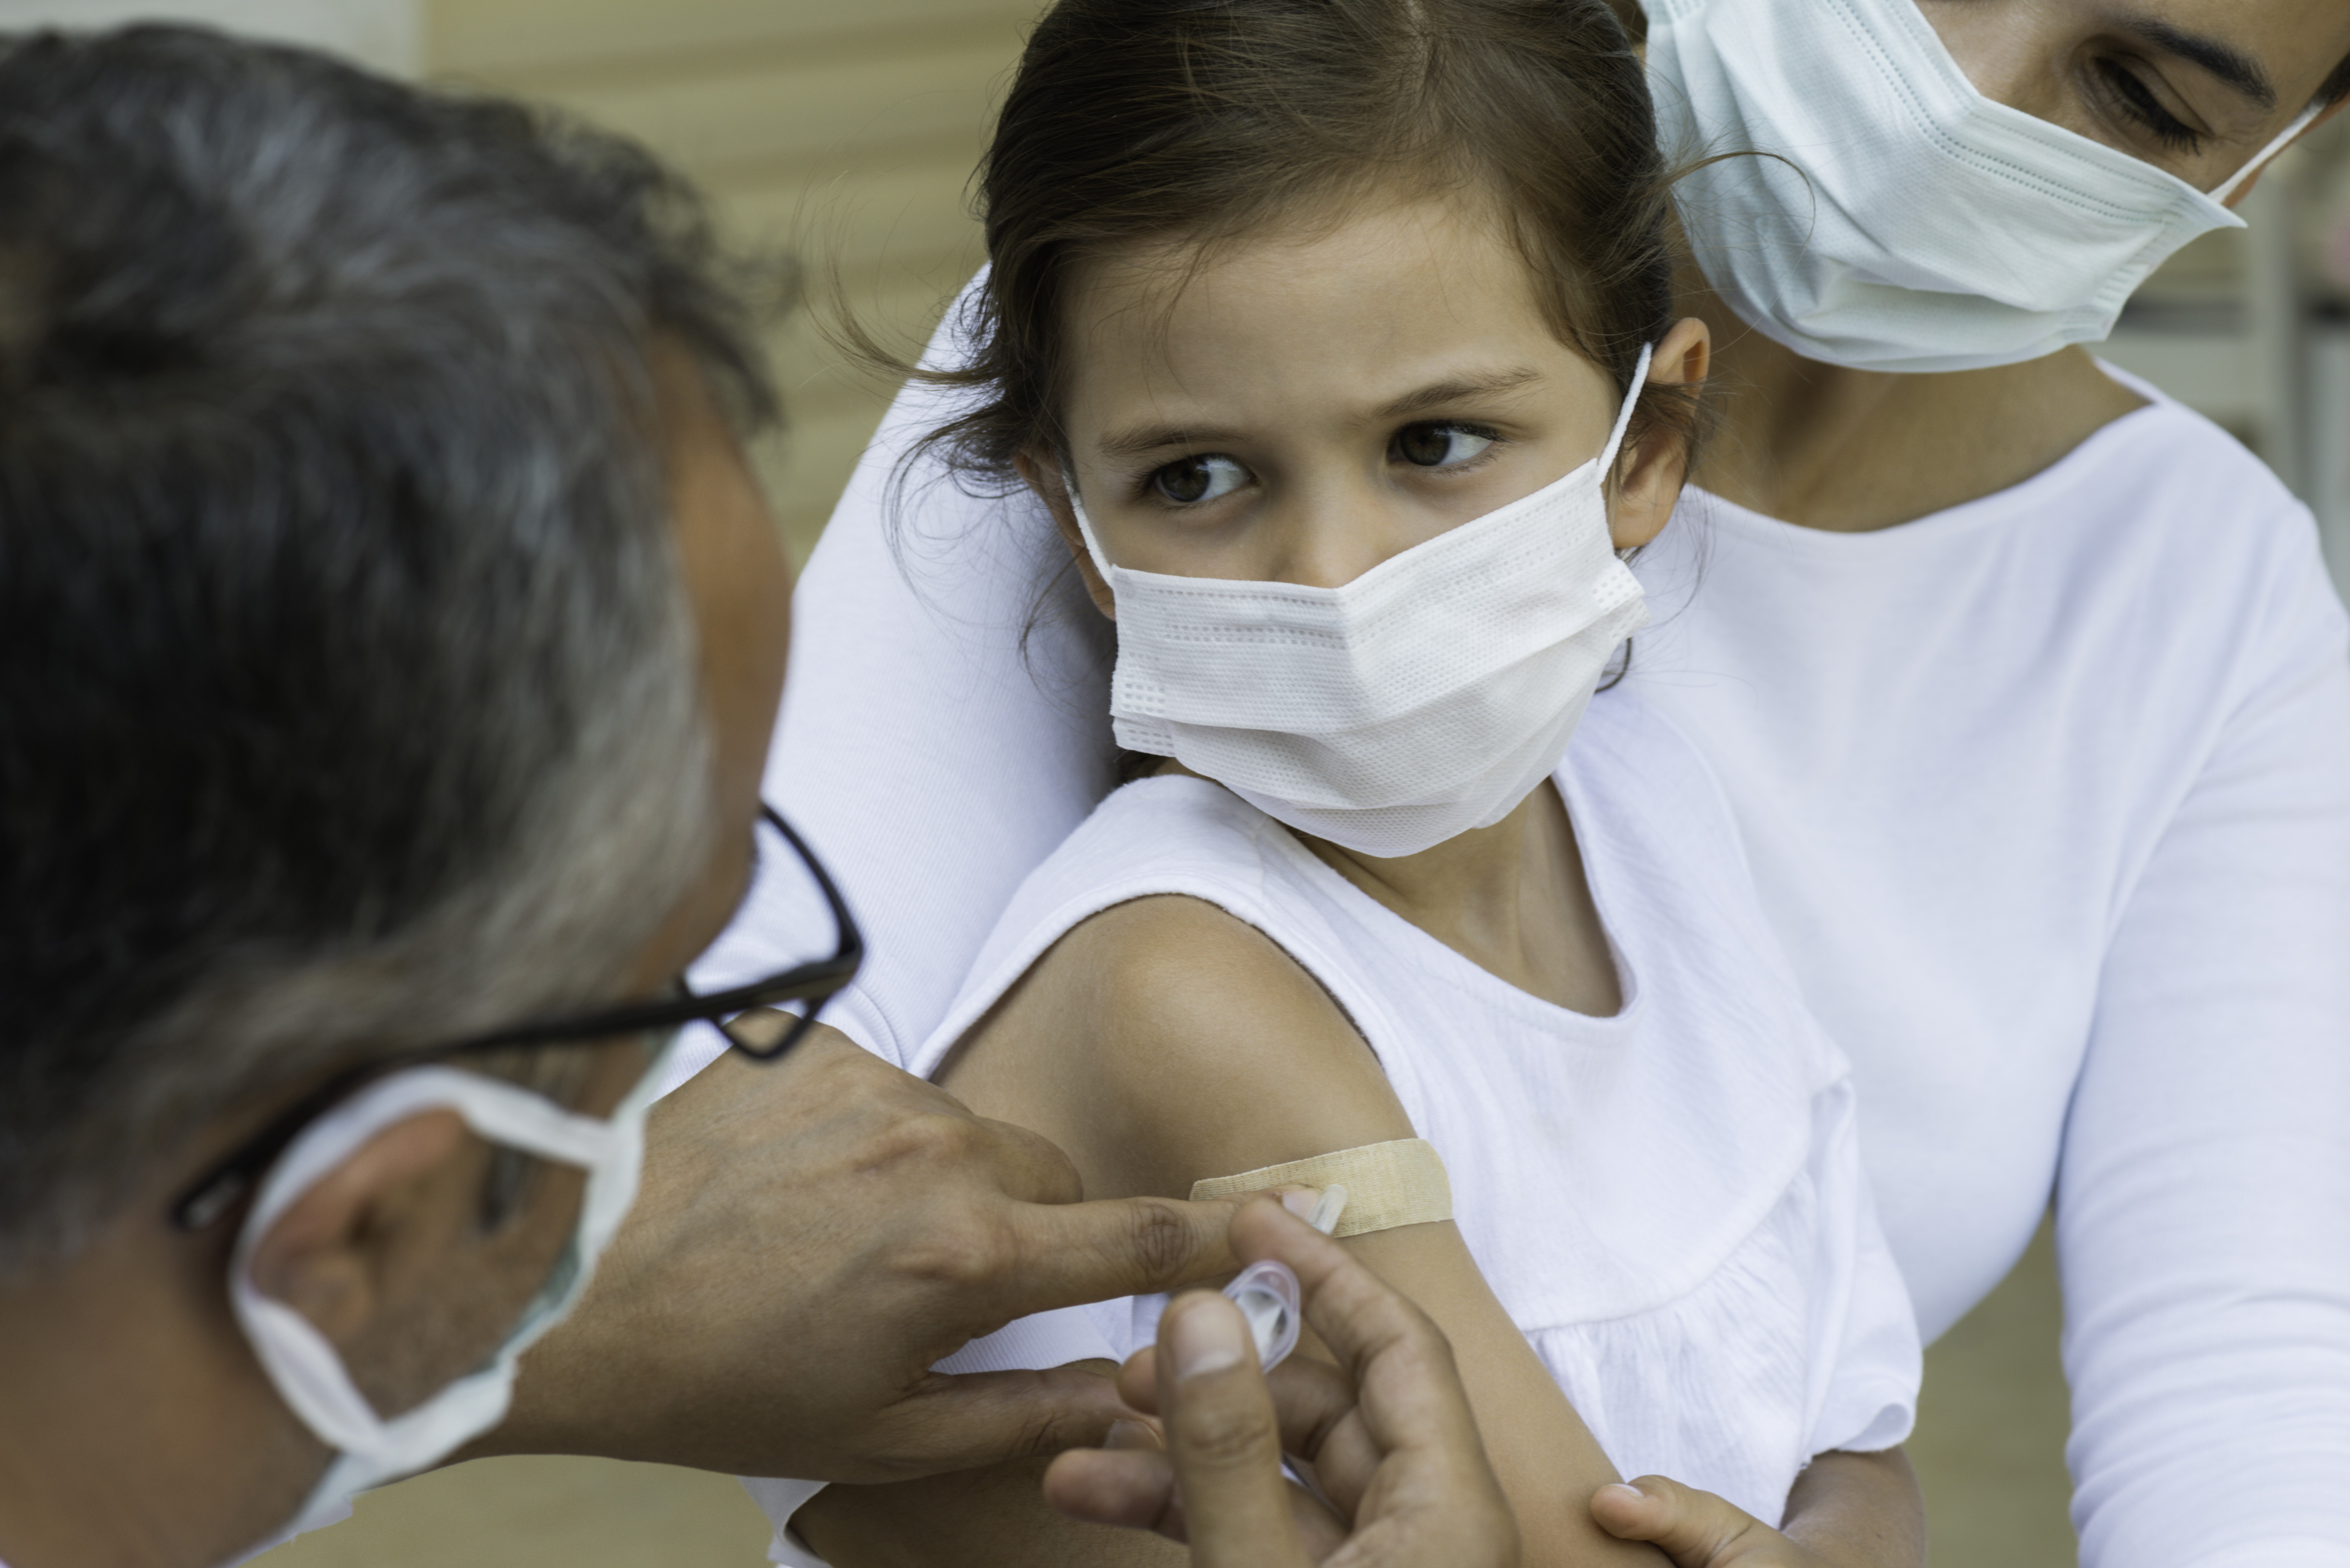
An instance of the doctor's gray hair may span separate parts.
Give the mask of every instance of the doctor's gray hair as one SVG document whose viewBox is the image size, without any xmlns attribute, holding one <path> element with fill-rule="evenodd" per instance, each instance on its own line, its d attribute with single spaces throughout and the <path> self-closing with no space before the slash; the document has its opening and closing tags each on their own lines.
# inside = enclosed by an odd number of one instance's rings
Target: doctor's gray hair
<svg viewBox="0 0 2350 1568">
<path fill-rule="evenodd" d="M 711 855 L 709 750 L 697 689 L 694 629 L 669 533 L 648 351 L 660 338 L 691 352 L 723 406 L 747 426 L 775 411 L 748 322 L 691 192 L 634 146 L 499 102 L 418 91 L 309 54 L 172 26 L 0 38 L 0 1272 L 70 1251 L 126 1199 L 203 1153 L 190 1137 L 349 1063 L 599 1001 Z"/>
</svg>

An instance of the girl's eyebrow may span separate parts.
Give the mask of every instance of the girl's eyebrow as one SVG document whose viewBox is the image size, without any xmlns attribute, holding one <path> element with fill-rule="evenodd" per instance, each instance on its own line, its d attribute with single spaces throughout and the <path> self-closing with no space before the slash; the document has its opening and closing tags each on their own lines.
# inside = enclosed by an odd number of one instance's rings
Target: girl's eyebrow
<svg viewBox="0 0 2350 1568">
<path fill-rule="evenodd" d="M 1145 424 L 1106 434 L 1098 443 L 1104 456 L 1118 458 L 1143 456 L 1172 447 L 1209 448 L 1243 443 L 1245 437 L 1238 431 L 1212 427 Z"/>
<path fill-rule="evenodd" d="M 1513 390 L 1542 379 L 1541 372 L 1531 368 L 1519 368 L 1483 375 L 1459 377 L 1424 386 L 1388 402 L 1378 410 L 1376 417 L 1383 420 L 1403 418 L 1474 398 Z"/>
<path fill-rule="evenodd" d="M 1474 398 L 1508 392 L 1542 379 L 1542 372 L 1531 368 L 1519 368 L 1482 375 L 1456 377 L 1415 389 L 1376 409 L 1370 417 L 1378 421 L 1400 419 Z M 1243 443 L 1247 438 L 1239 431 L 1224 428 L 1169 424 L 1141 424 L 1108 433 L 1099 441 L 1099 451 L 1107 458 L 1124 458 L 1146 455 L 1174 447 L 1205 448 Z"/>
</svg>

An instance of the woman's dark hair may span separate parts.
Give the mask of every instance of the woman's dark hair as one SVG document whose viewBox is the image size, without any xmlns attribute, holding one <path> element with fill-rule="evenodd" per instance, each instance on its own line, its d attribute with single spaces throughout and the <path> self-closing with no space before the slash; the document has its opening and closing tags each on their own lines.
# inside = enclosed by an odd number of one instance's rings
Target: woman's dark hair
<svg viewBox="0 0 2350 1568">
<path fill-rule="evenodd" d="M 965 307 L 966 364 L 926 378 L 976 392 L 982 400 L 924 442 L 966 478 L 1008 482 L 1015 453 L 1060 449 L 1064 290 L 1075 266 L 1087 257 L 1150 242 L 1208 245 L 1382 189 L 1463 193 L 1491 208 L 1524 259 L 1553 331 L 1627 391 L 1641 346 L 1657 342 L 1672 321 L 1672 255 L 1668 236 L 1669 174 L 1659 151 L 1643 69 L 1607 0 L 1062 0 L 1041 21 L 1026 47 L 979 177 L 991 274 Z M 1635 408 L 1627 445 L 1656 432 L 1694 436 L 1695 395 L 1651 385 Z"/>
</svg>

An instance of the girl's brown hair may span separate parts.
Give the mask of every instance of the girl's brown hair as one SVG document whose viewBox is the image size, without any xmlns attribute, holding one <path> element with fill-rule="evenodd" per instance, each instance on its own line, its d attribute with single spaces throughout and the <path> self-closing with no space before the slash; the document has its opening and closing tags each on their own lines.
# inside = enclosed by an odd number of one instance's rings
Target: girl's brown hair
<svg viewBox="0 0 2350 1568">
<path fill-rule="evenodd" d="M 1658 150 L 1644 71 L 1607 0 L 1060 0 L 1030 37 L 979 177 L 991 273 L 966 306 L 964 365 L 924 379 L 979 393 L 980 402 L 925 441 L 965 476 L 1008 483 L 1015 453 L 1063 450 L 1058 399 L 1064 372 L 1063 291 L 1076 262 L 1141 243 L 1213 244 L 1376 190 L 1459 191 L 1491 206 L 1525 262 L 1553 330 L 1627 393 L 1640 347 L 1658 341 L 1671 323 L 1672 266 L 1667 227 L 1669 177 Z M 1694 393 L 1649 384 L 1627 430 L 1627 448 L 1654 433 L 1694 437 Z"/>
</svg>

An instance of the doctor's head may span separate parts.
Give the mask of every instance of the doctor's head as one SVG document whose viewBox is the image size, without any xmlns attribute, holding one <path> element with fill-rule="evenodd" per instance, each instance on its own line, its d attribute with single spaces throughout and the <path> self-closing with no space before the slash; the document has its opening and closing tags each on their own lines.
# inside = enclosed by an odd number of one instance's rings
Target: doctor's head
<svg viewBox="0 0 2350 1568">
<path fill-rule="evenodd" d="M 691 194 L 633 149 L 493 104 L 429 97 L 307 56 L 172 28 L 0 43 L 0 1478 L 150 1475 L 168 1503 L 151 1518 L 97 1498 L 0 1496 L 0 1557 L 217 1563 L 294 1518 L 339 1451 L 359 1480 L 425 1461 L 495 1417 L 496 1378 L 438 1397 L 564 1299 L 633 1190 L 631 1127 L 657 1033 L 632 1029 L 436 1056 L 440 1047 L 663 995 L 729 914 L 747 876 L 760 769 L 782 672 L 785 567 L 736 440 L 772 403 Z"/>
</svg>

